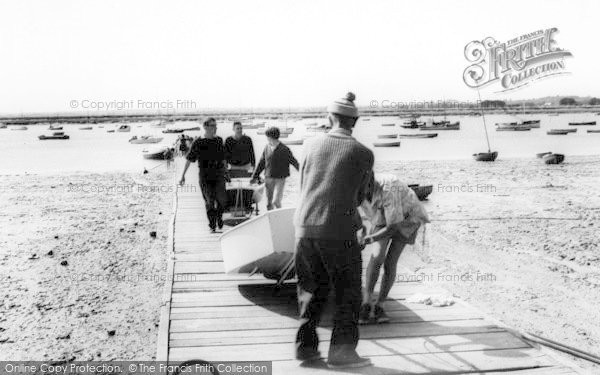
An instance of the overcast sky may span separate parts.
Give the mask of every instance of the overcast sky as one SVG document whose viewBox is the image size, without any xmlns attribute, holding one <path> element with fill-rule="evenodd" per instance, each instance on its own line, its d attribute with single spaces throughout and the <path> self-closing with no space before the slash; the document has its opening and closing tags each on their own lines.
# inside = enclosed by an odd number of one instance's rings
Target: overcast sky
<svg viewBox="0 0 600 375">
<path fill-rule="evenodd" d="M 203 108 L 230 107 L 321 106 L 351 90 L 357 94 L 357 104 L 367 105 L 373 100 L 399 101 L 457 99 L 476 100 L 476 92 L 463 84 L 462 75 L 468 64 L 463 54 L 466 43 L 490 36 L 505 41 L 536 30 L 557 27 L 560 31 L 556 36 L 557 45 L 572 52 L 574 57 L 565 61 L 570 75 L 547 79 L 510 94 L 493 94 L 499 86 L 482 89 L 482 97 L 490 99 L 525 98 L 560 94 L 600 96 L 600 72 L 598 68 L 597 19 L 600 14 L 600 1 L 349 1 L 121 1 L 15 1 L 0 2 L 0 113 L 70 111 L 70 100 L 114 101 L 125 100 L 163 101 L 192 100 Z"/>
</svg>

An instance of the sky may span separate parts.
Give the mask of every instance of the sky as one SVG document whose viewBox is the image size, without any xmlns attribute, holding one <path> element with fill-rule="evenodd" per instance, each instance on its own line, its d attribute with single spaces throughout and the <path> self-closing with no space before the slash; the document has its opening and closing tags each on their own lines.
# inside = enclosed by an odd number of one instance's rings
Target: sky
<svg viewBox="0 0 600 375">
<path fill-rule="evenodd" d="M 491 36 L 504 42 L 539 29 L 558 28 L 557 46 L 572 52 L 573 57 L 564 61 L 570 74 L 542 80 L 514 92 L 498 94 L 498 85 L 481 89 L 483 99 L 518 99 L 557 95 L 600 96 L 600 70 L 596 68 L 599 56 L 595 35 L 600 4 L 598 0 L 470 1 L 290 1 L 286 0 L 264 1 L 168 1 L 2 0 L 0 9 L 0 113 L 13 113 L 97 111 L 101 103 L 133 102 L 133 109 L 170 104 L 181 109 L 194 109 L 325 106 L 348 91 L 354 91 L 358 105 L 369 106 L 371 102 L 403 103 L 425 100 L 448 100 L 477 101 L 477 92 L 463 83 L 463 72 L 469 64 L 464 56 L 465 44 Z"/>
</svg>

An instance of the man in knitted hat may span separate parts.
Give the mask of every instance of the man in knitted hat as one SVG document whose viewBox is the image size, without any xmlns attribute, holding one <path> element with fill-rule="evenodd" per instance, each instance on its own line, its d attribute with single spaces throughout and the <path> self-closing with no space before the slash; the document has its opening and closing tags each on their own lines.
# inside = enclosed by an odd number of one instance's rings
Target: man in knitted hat
<svg viewBox="0 0 600 375">
<path fill-rule="evenodd" d="M 320 359 L 316 329 L 331 288 L 335 290 L 335 308 L 333 326 L 327 363 L 330 368 L 344 368 L 363 367 L 371 364 L 370 359 L 361 357 L 355 352 L 359 337 L 358 318 L 361 302 L 361 246 L 357 239 L 357 231 L 363 228 L 357 208 L 361 203 L 372 172 L 374 157 L 371 151 L 352 137 L 352 131 L 358 119 L 358 111 L 354 103 L 355 95 L 349 92 L 345 97 L 334 102 L 327 107 L 328 119 L 333 129 L 327 134 L 305 142 L 303 159 L 301 164 L 300 199 L 294 220 L 297 239 L 295 265 L 298 278 L 298 298 L 300 310 L 300 324 L 296 339 L 296 358 L 303 361 Z"/>
</svg>

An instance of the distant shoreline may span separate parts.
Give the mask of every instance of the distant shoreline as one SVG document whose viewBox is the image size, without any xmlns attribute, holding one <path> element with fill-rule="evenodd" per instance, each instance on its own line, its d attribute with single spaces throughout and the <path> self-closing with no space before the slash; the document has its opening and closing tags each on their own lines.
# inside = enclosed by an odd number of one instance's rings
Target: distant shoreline
<svg viewBox="0 0 600 375">
<path fill-rule="evenodd" d="M 149 113 L 127 114 L 109 114 L 87 115 L 76 114 L 70 115 L 64 114 L 54 115 L 0 116 L 0 123 L 8 125 L 27 125 L 57 123 L 71 123 L 84 124 L 157 121 L 201 121 L 208 117 L 213 117 L 220 121 L 228 121 L 241 118 L 248 119 L 303 119 L 325 117 L 326 111 L 310 109 L 305 111 L 299 110 L 292 112 L 283 110 L 257 111 L 246 111 L 242 112 L 231 110 L 224 110 L 188 113 L 167 114 Z M 373 117 L 396 116 L 409 118 L 414 115 L 425 116 L 481 116 L 480 111 L 477 107 L 453 108 L 417 108 L 413 110 L 405 109 L 375 109 L 366 107 L 360 109 L 361 117 Z M 532 107 L 525 109 L 521 107 L 495 108 L 484 108 L 484 114 L 529 115 L 556 114 L 587 113 L 600 115 L 600 106 L 591 106 L 568 106 Z"/>
</svg>

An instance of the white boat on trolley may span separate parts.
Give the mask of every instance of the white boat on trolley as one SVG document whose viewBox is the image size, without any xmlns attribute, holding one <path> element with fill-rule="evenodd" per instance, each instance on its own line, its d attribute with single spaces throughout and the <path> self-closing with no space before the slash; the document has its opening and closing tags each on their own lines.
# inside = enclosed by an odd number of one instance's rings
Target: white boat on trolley
<svg viewBox="0 0 600 375">
<path fill-rule="evenodd" d="M 220 238 L 224 267 L 227 274 L 251 274 L 262 273 L 266 278 L 278 280 L 280 283 L 294 276 L 295 229 L 293 223 L 295 208 L 281 208 L 264 213 L 238 225 L 223 234 Z"/>
</svg>

